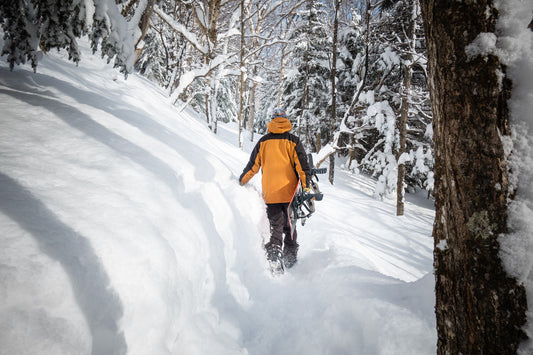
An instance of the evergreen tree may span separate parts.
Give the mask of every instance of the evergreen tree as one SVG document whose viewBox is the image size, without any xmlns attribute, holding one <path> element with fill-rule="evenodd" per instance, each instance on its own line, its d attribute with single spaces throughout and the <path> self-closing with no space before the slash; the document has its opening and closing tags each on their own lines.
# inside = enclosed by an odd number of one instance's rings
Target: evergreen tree
<svg viewBox="0 0 533 355">
<path fill-rule="evenodd" d="M 405 166 L 405 180 L 412 188 L 417 187 L 433 190 L 432 167 L 431 117 L 429 103 L 429 94 L 425 73 L 425 48 L 420 16 L 413 16 L 412 0 L 396 1 L 390 9 L 382 9 L 379 16 L 368 16 L 364 17 L 354 14 L 352 26 L 340 36 L 340 57 L 347 69 L 339 74 L 339 93 L 345 114 L 334 142 L 334 148 L 350 154 L 348 167 L 357 171 L 362 171 L 377 177 L 376 197 L 392 196 L 398 185 L 398 167 Z M 406 135 L 402 139 L 400 120 L 405 113 L 404 130 Z M 413 18 L 414 40 L 407 35 Z M 409 76 L 409 87 L 406 87 L 406 77 Z M 369 14 L 364 8 L 363 13 Z"/>
<path fill-rule="evenodd" d="M 239 82 L 238 77 L 234 76 L 226 76 L 221 79 L 219 85 L 217 89 L 217 103 L 218 107 L 217 112 L 217 120 L 227 123 L 228 122 L 237 120 L 239 108 L 237 104 L 238 100 L 238 90 L 236 90 L 239 86 Z"/>
<path fill-rule="evenodd" d="M 77 63 L 81 59 L 76 39 L 88 33 L 94 51 L 101 47 L 102 54 L 115 59 L 115 65 L 121 67 L 126 72 L 132 69 L 134 57 L 134 41 L 135 31 L 130 29 L 124 17 L 120 14 L 117 4 L 111 0 L 92 0 L 87 1 L 75 0 L 18 0 L 0 2 L 0 20 L 4 34 L 4 44 L 1 54 L 6 56 L 12 70 L 15 65 L 23 64 L 29 60 L 35 71 L 40 57 L 39 48 L 45 52 L 54 48 L 67 50 L 70 59 Z M 87 17 L 92 13 L 92 18 Z"/>
<path fill-rule="evenodd" d="M 146 35 L 144 48 L 135 66 L 138 71 L 143 75 L 156 82 L 168 90 L 170 94 L 178 85 L 181 77 L 187 69 L 186 64 L 187 60 L 192 61 L 188 56 L 190 51 L 188 43 L 182 34 L 172 29 L 172 27 L 159 16 L 157 14 L 152 16 L 151 23 Z M 189 25 L 191 21 L 192 13 L 187 7 L 180 3 L 176 3 L 169 0 L 159 2 L 159 11 L 163 12 L 172 18 L 181 18 L 185 25 Z"/>
<path fill-rule="evenodd" d="M 35 12 L 30 10 L 27 2 L 23 1 L 4 1 L 0 3 L 0 22 L 2 26 L 4 34 L 4 45 L 0 54 L 7 55 L 7 60 L 10 65 L 11 71 L 15 65 L 25 64 L 27 60 L 31 62 L 32 68 L 36 69 L 38 60 L 38 56 L 37 52 L 38 42 L 34 23 L 36 23 Z"/>
<path fill-rule="evenodd" d="M 363 8 L 364 17 L 354 14 L 352 26 L 341 38 L 341 59 L 345 62 L 345 67 L 350 69 L 341 74 L 339 86 L 343 95 L 343 99 L 346 104 L 345 114 L 340 126 L 335 143 L 337 147 L 342 147 L 350 153 L 348 168 L 370 174 L 378 179 L 375 191 L 375 197 L 380 199 L 395 192 L 397 180 L 397 161 L 395 155 L 398 145 L 398 133 L 396 127 L 397 114 L 395 106 L 399 99 L 392 89 L 399 80 L 399 70 L 401 59 L 389 44 L 382 43 L 380 33 L 383 16 L 374 17 L 370 16 L 375 8 L 367 1 L 367 7 Z"/>
<path fill-rule="evenodd" d="M 48 52 L 51 48 L 66 49 L 70 59 L 77 63 L 80 61 L 80 53 L 77 44 L 76 39 L 87 33 L 84 5 L 80 1 L 62 0 L 34 0 L 35 19 L 41 19 L 39 32 L 41 33 L 39 46 L 44 52 Z"/>
<path fill-rule="evenodd" d="M 395 153 L 398 170 L 398 179 L 396 187 L 397 197 L 397 214 L 402 216 L 405 183 L 412 187 L 418 187 L 425 188 L 429 191 L 433 190 L 433 180 L 431 172 L 433 165 L 430 103 L 426 77 L 426 51 L 420 11 L 418 0 L 402 0 L 394 3 L 380 21 L 379 35 L 380 41 L 398 56 L 400 60 L 398 70 L 391 71 L 391 79 L 386 81 L 387 90 L 385 90 L 393 108 L 397 115 L 397 125 L 398 143 Z"/>
<path fill-rule="evenodd" d="M 284 90 L 281 106 L 285 108 L 289 117 L 294 120 L 295 129 L 309 149 L 314 151 L 321 146 L 321 140 L 326 138 L 329 127 L 329 109 L 331 104 L 330 97 L 331 84 L 330 79 L 330 61 L 329 54 L 331 50 L 331 39 L 326 21 L 326 14 L 324 6 L 320 1 L 308 0 L 306 9 L 300 11 L 298 15 L 300 19 L 290 36 L 290 40 L 293 44 L 292 55 L 293 68 L 287 71 L 283 86 Z"/>
<path fill-rule="evenodd" d="M 271 114 L 274 108 L 278 107 L 278 101 L 277 103 L 279 85 L 277 73 L 265 73 L 265 79 L 263 85 L 259 86 L 258 93 L 261 98 L 260 102 L 260 106 L 256 115 L 256 119 L 254 125 L 254 129 L 260 134 L 265 134 L 267 131 L 267 125 L 271 119 Z"/>
</svg>

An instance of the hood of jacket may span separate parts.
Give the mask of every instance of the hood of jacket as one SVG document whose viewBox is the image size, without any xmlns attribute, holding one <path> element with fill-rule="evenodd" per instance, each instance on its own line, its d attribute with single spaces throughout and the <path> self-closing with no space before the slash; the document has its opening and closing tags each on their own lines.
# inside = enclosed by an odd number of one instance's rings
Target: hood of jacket
<svg viewBox="0 0 533 355">
<path fill-rule="evenodd" d="M 288 119 L 283 117 L 276 117 L 270 121 L 267 126 L 268 130 L 268 132 L 278 134 L 290 131 L 292 129 L 292 125 Z"/>
</svg>

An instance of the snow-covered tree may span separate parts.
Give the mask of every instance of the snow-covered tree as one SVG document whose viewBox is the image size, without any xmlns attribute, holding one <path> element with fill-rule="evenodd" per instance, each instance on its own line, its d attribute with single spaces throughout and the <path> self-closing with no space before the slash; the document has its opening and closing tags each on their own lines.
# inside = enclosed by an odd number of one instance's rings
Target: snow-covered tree
<svg viewBox="0 0 533 355">
<path fill-rule="evenodd" d="M 273 109 L 279 106 L 278 99 L 278 88 L 280 87 L 278 73 L 270 72 L 265 72 L 263 83 L 259 86 L 257 91 L 260 98 L 260 103 L 256 115 L 256 119 L 254 125 L 254 129 L 260 134 L 266 133 L 267 129 L 267 125 L 270 120 Z"/>
<path fill-rule="evenodd" d="M 383 31 L 383 16 L 371 16 L 376 7 L 371 1 L 367 1 L 361 9 L 353 15 L 351 27 L 342 33 L 340 57 L 347 69 L 339 75 L 339 87 L 344 105 L 344 115 L 332 145 L 335 150 L 347 151 L 351 156 L 347 168 L 363 171 L 376 177 L 378 181 L 375 191 L 376 198 L 382 198 L 395 190 L 397 181 L 397 160 L 395 156 L 398 147 L 397 116 L 396 105 L 399 101 L 398 96 L 391 88 L 400 86 L 401 79 L 399 72 L 401 61 L 399 54 L 388 44 L 380 40 L 380 31 Z"/>
<path fill-rule="evenodd" d="M 330 76 L 331 80 L 331 107 L 329 128 L 327 132 L 326 140 L 329 144 L 332 141 L 334 133 L 337 127 L 337 75 L 338 55 L 337 47 L 339 28 L 339 17 L 340 7 L 342 0 L 334 0 L 333 7 L 333 14 L 332 29 L 333 33 L 332 44 L 332 49 L 331 53 L 332 57 L 331 70 Z M 329 180 L 332 185 L 334 181 L 335 167 L 335 154 L 330 155 L 329 174 Z M 321 146 L 316 148 L 320 152 Z"/>
<path fill-rule="evenodd" d="M 328 113 L 331 106 L 330 56 L 331 50 L 331 38 L 327 23 L 327 16 L 324 4 L 320 1 L 308 0 L 305 8 L 299 11 L 298 15 L 300 19 L 289 38 L 293 44 L 291 56 L 293 65 L 286 73 L 283 85 L 284 90 L 281 102 L 281 106 L 285 108 L 289 116 L 294 120 L 294 124 L 297 134 L 301 136 L 304 143 L 314 151 L 321 147 L 322 138 L 326 138 L 330 122 Z"/>
<path fill-rule="evenodd" d="M 170 95 L 177 86 L 181 76 L 186 71 L 187 55 L 190 46 L 182 34 L 173 30 L 160 16 L 152 15 L 149 28 L 146 35 L 144 47 L 136 64 L 136 69 L 142 74 L 154 81 L 168 90 Z M 192 20 L 192 13 L 183 4 L 168 0 L 159 2 L 159 9 L 173 18 L 181 18 L 185 26 L 189 25 Z"/>
<path fill-rule="evenodd" d="M 399 66 L 390 72 L 390 78 L 386 80 L 381 94 L 390 102 L 397 116 L 397 121 L 396 125 L 398 140 L 395 152 L 398 176 L 396 182 L 397 204 L 397 215 L 403 215 L 403 202 L 406 182 L 412 187 L 421 187 L 430 191 L 434 188 L 431 173 L 433 164 L 432 149 L 431 122 L 429 99 L 426 76 L 426 51 L 420 11 L 418 0 L 401 0 L 392 5 L 391 9 L 383 13 L 379 22 L 379 27 L 376 33 L 385 50 L 390 52 L 399 58 Z"/>
<path fill-rule="evenodd" d="M 187 41 L 190 49 L 182 66 L 183 72 L 179 77 L 178 83 L 172 94 L 172 99 L 175 103 L 180 99 L 202 110 L 205 114 L 208 125 L 215 133 L 217 129 L 217 122 L 220 117 L 228 117 L 235 118 L 235 109 L 236 101 L 230 101 L 233 82 L 229 77 L 237 75 L 234 67 L 238 60 L 238 51 L 235 39 L 239 36 L 238 23 L 239 7 L 240 1 L 225 1 L 211 0 L 207 1 L 193 0 L 184 4 L 194 20 L 191 24 L 183 18 L 158 6 L 154 6 L 154 11 L 167 25 L 170 30 L 175 32 Z M 231 102 L 232 107 L 227 106 Z"/>
<path fill-rule="evenodd" d="M 21 1 L 12 2 L 4 1 L 0 3 L 0 19 L 4 33 L 4 45 L 0 54 L 7 55 L 7 60 L 10 64 L 10 68 L 13 69 L 15 65 L 24 64 L 27 60 L 31 62 L 32 67 L 36 70 L 38 59 L 38 39 L 34 23 L 36 22 L 35 18 L 35 12 L 29 7 L 27 2 Z"/>
<path fill-rule="evenodd" d="M 339 56 L 344 68 L 338 75 L 339 110 L 344 114 L 333 141 L 325 149 L 325 155 L 339 152 L 349 155 L 347 168 L 368 173 L 377 178 L 376 197 L 392 196 L 395 191 L 403 191 L 404 178 L 409 186 L 432 190 L 432 175 L 431 118 L 429 106 L 429 96 L 425 73 L 425 48 L 419 13 L 415 2 L 409 0 L 397 1 L 389 8 L 383 8 L 384 2 L 374 3 L 369 0 L 353 13 L 351 26 L 341 31 Z M 405 166 L 405 178 L 397 176 Z M 399 202 L 403 201 L 403 197 L 398 197 Z"/>
<path fill-rule="evenodd" d="M 239 70 L 242 80 L 241 84 L 245 89 L 241 96 L 242 118 L 251 132 L 250 137 L 253 141 L 254 126 L 258 117 L 265 117 L 264 113 L 270 114 L 271 108 L 279 105 L 281 94 L 276 101 L 272 94 L 281 92 L 280 80 L 264 80 L 263 77 L 269 76 L 273 71 L 273 66 L 277 69 L 276 73 L 279 78 L 283 76 L 284 61 L 283 50 L 287 47 L 284 40 L 287 29 L 291 28 L 293 18 L 292 12 L 301 5 L 301 1 L 288 1 L 263 0 L 259 1 L 242 1 L 243 9 L 241 24 L 241 58 Z M 270 103 L 266 112 L 262 112 L 258 103 L 268 97 Z M 245 97 L 247 102 L 242 102 Z M 264 125 L 263 121 L 258 125 Z M 266 92 L 266 96 L 261 95 Z"/>
<path fill-rule="evenodd" d="M 58 1 L 38 0 L 21 0 L 19 1 L 4 1 L 0 3 L 0 20 L 4 34 L 4 44 L 1 54 L 6 56 L 12 70 L 15 65 L 23 64 L 29 61 L 35 71 L 41 55 L 39 50 L 46 52 L 52 49 L 66 49 L 71 59 L 78 63 L 80 59 L 80 53 L 78 48 L 77 39 L 84 35 L 88 35 L 91 41 L 91 45 L 94 51 L 100 49 L 103 55 L 115 60 L 115 65 L 121 68 L 125 73 L 131 71 L 135 57 L 134 50 L 135 40 L 140 37 L 139 20 L 146 7 L 141 5 L 134 13 L 129 22 L 121 14 L 117 2 L 110 0 L 62 0 Z"/>
<path fill-rule="evenodd" d="M 244 62 L 247 81 L 246 94 L 247 101 L 244 119 L 248 129 L 252 130 L 251 139 L 255 130 L 260 133 L 264 133 L 273 108 L 280 106 L 283 90 L 282 81 L 287 63 L 290 59 L 288 37 L 297 19 L 296 12 L 306 0 L 277 1 L 273 0 L 250 1 L 246 7 L 245 36 L 245 58 Z"/>
</svg>

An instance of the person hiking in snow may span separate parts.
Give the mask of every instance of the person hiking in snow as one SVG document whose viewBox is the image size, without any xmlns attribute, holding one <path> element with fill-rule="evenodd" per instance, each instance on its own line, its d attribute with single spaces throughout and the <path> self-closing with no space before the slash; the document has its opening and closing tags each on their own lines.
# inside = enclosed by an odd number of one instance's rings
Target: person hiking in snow
<svg viewBox="0 0 533 355">
<path fill-rule="evenodd" d="M 291 228 L 288 209 L 297 189 L 299 179 L 304 190 L 308 192 L 310 188 L 311 173 L 305 150 L 298 137 L 290 133 L 292 126 L 283 109 L 273 109 L 272 119 L 267 126 L 269 132 L 261 138 L 253 149 L 250 158 L 239 179 L 241 186 L 245 184 L 262 168 L 262 194 L 267 207 L 267 215 L 269 220 L 271 237 L 269 242 L 265 246 L 268 260 L 272 262 L 284 260 L 285 267 L 290 268 L 296 263 L 298 248 L 296 227 L 291 234 Z"/>
</svg>

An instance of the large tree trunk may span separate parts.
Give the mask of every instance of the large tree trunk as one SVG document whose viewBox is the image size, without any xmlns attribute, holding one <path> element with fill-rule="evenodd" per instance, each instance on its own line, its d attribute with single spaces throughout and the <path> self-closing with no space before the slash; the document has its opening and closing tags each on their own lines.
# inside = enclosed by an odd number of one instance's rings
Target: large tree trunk
<svg viewBox="0 0 533 355">
<path fill-rule="evenodd" d="M 525 335 L 521 328 L 525 322 L 526 301 L 524 288 L 506 274 L 500 261 L 498 237 L 507 232 L 508 176 L 500 134 L 509 134 L 507 101 L 511 84 L 504 78 L 505 68 L 494 55 L 467 58 L 465 49 L 481 32 L 494 32 L 498 13 L 491 0 L 466 1 L 446 0 L 421 0 L 427 41 L 434 122 L 436 215 L 433 234 L 435 243 L 434 260 L 436 283 L 436 310 L 439 354 L 514 354 Z"/>
</svg>

